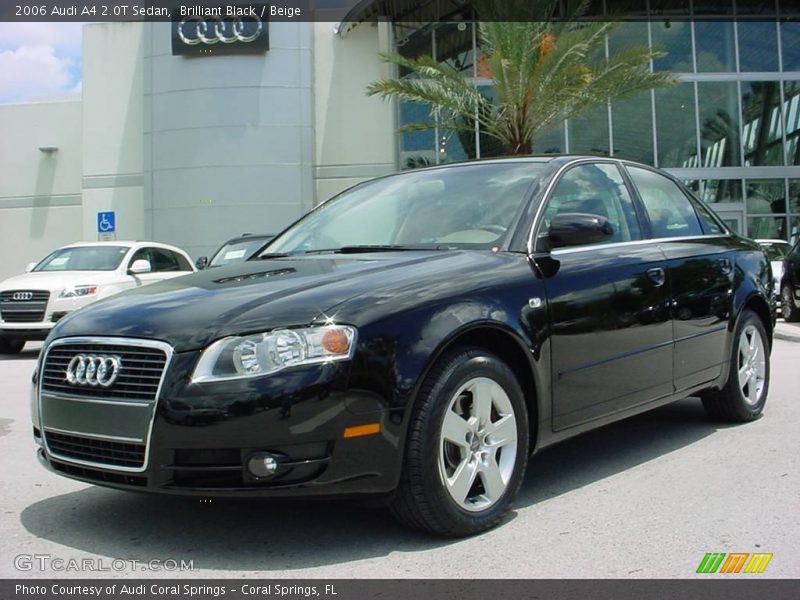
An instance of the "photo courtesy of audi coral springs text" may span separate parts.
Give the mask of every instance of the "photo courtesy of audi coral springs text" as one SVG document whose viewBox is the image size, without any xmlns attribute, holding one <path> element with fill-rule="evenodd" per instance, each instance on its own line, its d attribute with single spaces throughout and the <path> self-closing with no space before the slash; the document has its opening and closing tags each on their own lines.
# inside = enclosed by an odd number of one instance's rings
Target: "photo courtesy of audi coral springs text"
<svg viewBox="0 0 800 600">
<path fill-rule="evenodd" d="M 296 222 L 248 260 L 157 283 L 103 299 L 58 321 L 46 341 L 33 379 L 33 430 L 41 463 L 60 475 L 119 489 L 178 494 L 254 496 L 368 496 L 381 498 L 405 525 L 442 535 L 468 535 L 498 524 L 509 509 L 534 451 L 579 433 L 688 396 L 697 396 L 713 419 L 745 423 L 761 416 L 768 395 L 774 310 L 770 262 L 756 243 L 733 233 L 673 177 L 643 165 L 612 159 L 561 156 L 483 161 L 423 169 L 373 180 L 349 189 Z"/>
</svg>

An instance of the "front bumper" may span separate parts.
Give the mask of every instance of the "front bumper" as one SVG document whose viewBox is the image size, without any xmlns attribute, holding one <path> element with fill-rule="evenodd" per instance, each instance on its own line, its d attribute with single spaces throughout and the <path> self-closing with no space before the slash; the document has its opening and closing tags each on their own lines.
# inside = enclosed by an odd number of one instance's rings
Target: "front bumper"
<svg viewBox="0 0 800 600">
<path fill-rule="evenodd" d="M 383 495 L 395 489 L 399 476 L 402 413 L 389 409 L 380 394 L 348 387 L 350 364 L 337 363 L 299 368 L 259 379 L 200 384 L 191 383 L 189 376 L 199 356 L 197 351 L 172 355 L 153 410 L 152 421 L 145 445 L 141 450 L 128 443 L 117 442 L 111 437 L 80 430 L 83 422 L 102 429 L 104 419 L 111 430 L 130 418 L 123 405 L 93 404 L 91 400 L 64 399 L 72 415 L 83 415 L 66 426 L 50 427 L 49 415 L 55 415 L 50 398 L 43 412 L 41 394 L 35 399 L 34 434 L 40 446 L 38 456 L 43 465 L 60 475 L 103 486 L 147 492 L 210 496 L 306 496 L 356 494 Z M 279 468 L 273 477 L 257 478 L 245 466 L 251 454 L 264 452 L 278 457 Z M 102 463 L 103 459 L 78 460 L 82 452 L 109 455 L 143 452 L 142 468 L 121 467 Z M 380 423 L 379 434 L 345 439 L 344 429 L 370 423 Z M 71 455 L 62 454 L 65 447 Z"/>
</svg>

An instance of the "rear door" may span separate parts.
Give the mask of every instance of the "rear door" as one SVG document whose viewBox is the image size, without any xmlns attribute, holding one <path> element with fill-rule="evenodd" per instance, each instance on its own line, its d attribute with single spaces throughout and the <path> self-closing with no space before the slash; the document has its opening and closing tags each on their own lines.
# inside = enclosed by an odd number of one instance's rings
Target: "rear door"
<svg viewBox="0 0 800 600">
<path fill-rule="evenodd" d="M 669 316 L 665 258 L 658 246 L 643 239 L 641 221 L 619 167 L 614 162 L 596 162 L 573 166 L 560 177 L 546 202 L 534 259 L 538 264 L 546 290 L 551 323 L 553 428 L 559 431 L 672 393 L 672 332 Z M 613 239 L 605 243 L 549 251 L 542 233 L 546 232 L 552 217 L 560 213 L 588 213 L 607 217 L 615 232 Z"/>
<path fill-rule="evenodd" d="M 670 314 L 675 342 L 673 357 L 676 390 L 681 390 L 713 380 L 719 375 L 727 358 L 727 332 L 733 308 L 733 255 L 728 244 L 729 237 L 703 207 L 694 204 L 680 186 L 671 179 L 653 170 L 628 164 L 627 169 L 636 188 L 648 218 L 652 236 L 666 256 L 671 300 Z"/>
</svg>

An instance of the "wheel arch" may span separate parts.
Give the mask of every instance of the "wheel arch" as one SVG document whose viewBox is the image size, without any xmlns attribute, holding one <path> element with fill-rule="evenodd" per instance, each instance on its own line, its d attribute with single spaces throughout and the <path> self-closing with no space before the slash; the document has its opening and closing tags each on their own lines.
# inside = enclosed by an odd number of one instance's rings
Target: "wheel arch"
<svg viewBox="0 0 800 600">
<path fill-rule="evenodd" d="M 522 389 L 528 413 L 530 444 L 531 454 L 537 447 L 539 417 L 542 413 L 539 401 L 541 394 L 537 387 L 539 381 L 536 376 L 532 353 L 522 338 L 511 328 L 495 322 L 476 322 L 468 325 L 454 332 L 438 345 L 420 376 L 414 391 L 414 399 L 422 384 L 435 364 L 446 352 L 458 347 L 475 347 L 484 349 L 496 355 L 507 364 L 514 374 Z"/>
</svg>

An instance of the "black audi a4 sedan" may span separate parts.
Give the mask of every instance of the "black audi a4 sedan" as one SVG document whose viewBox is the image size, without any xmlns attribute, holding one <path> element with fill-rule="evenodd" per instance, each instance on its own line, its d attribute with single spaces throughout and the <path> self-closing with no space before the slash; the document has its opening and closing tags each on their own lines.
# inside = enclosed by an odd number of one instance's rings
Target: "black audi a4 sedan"
<svg viewBox="0 0 800 600">
<path fill-rule="evenodd" d="M 767 398 L 773 323 L 770 264 L 756 243 L 733 233 L 673 178 L 646 166 L 614 159 L 560 156 L 470 162 L 413 171 L 361 183 L 326 202 L 288 228 L 247 261 L 151 285 L 100 301 L 59 321 L 43 348 L 33 385 L 33 429 L 40 461 L 54 472 L 79 480 L 126 490 L 210 496 L 371 496 L 383 499 L 403 524 L 444 536 L 468 535 L 495 526 L 511 507 L 532 453 L 567 437 L 690 396 L 698 396 L 713 419 L 747 422 L 761 415 Z"/>
</svg>

